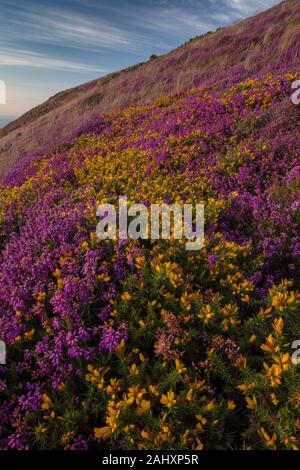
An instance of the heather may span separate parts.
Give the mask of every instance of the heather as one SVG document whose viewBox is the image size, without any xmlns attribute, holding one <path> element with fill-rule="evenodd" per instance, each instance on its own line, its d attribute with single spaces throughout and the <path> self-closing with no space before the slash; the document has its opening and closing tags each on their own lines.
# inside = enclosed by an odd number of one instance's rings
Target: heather
<svg viewBox="0 0 300 470">
<path fill-rule="evenodd" d="M 8 349 L 7 365 L 0 368 L 0 449 L 7 449 L 259 449 L 297 449 L 300 445 L 300 369 L 291 360 L 293 341 L 300 339 L 299 303 L 300 206 L 299 163 L 299 108 L 291 103 L 291 84 L 298 76 L 294 66 L 288 70 L 286 65 L 276 72 L 262 73 L 253 78 L 236 77 L 236 82 L 219 91 L 215 86 L 193 87 L 188 91 L 158 98 L 150 104 L 94 117 L 54 151 L 27 157 L 7 175 L 0 189 L 0 331 Z M 149 240 L 99 241 L 96 235 L 96 208 L 101 202 L 117 203 L 119 195 L 126 195 L 131 203 L 205 203 L 205 247 L 198 251 L 186 251 L 180 240 Z"/>
</svg>

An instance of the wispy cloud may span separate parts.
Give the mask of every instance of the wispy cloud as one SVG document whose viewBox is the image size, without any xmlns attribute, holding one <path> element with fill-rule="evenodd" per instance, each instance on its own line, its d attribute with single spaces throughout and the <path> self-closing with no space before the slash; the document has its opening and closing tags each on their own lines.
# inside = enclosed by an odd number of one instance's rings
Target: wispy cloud
<svg viewBox="0 0 300 470">
<path fill-rule="evenodd" d="M 223 0 L 225 6 L 231 10 L 235 11 L 240 14 L 241 17 L 247 16 L 249 15 L 265 9 L 275 4 L 277 2 L 270 0 Z"/>
<path fill-rule="evenodd" d="M 101 74 L 107 72 L 105 69 L 96 67 L 86 64 L 59 59 L 53 58 L 29 51 L 25 50 L 3 49 L 0 48 L 0 65 L 13 66 L 23 66 L 41 68 L 57 70 L 74 71 L 92 71 L 97 72 Z"/>
<path fill-rule="evenodd" d="M 136 51 L 149 46 L 153 45 L 153 38 L 148 38 L 146 34 L 137 33 L 126 25 L 123 26 L 118 23 L 118 15 L 115 16 L 115 21 L 107 19 L 100 15 L 94 16 L 90 13 L 73 13 L 59 6 L 54 8 L 48 7 L 39 8 L 39 7 L 26 6 L 20 8 L 12 14 L 10 6 L 6 7 L 7 14 L 6 19 L 1 28 L 2 34 L 6 41 L 11 41 L 24 40 L 32 43 L 43 44 L 61 45 L 75 49 L 84 49 L 92 51 L 104 49 L 114 49 L 119 48 L 125 51 Z M 143 17 L 139 17 L 139 26 Z M 119 15 L 122 16 L 122 10 Z"/>
</svg>

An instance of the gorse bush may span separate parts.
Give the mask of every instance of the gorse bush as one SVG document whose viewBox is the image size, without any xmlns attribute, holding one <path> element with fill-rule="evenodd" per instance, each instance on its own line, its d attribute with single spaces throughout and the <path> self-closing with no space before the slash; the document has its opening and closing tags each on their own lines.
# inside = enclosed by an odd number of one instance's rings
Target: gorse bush
<svg viewBox="0 0 300 470">
<path fill-rule="evenodd" d="M 292 343 L 300 338 L 299 254 L 300 250 L 299 159 L 300 144 L 299 109 L 290 102 L 291 84 L 298 76 L 291 70 L 261 76 L 240 83 L 224 92 L 196 88 L 172 97 L 162 97 L 150 105 L 130 108 L 94 119 L 80 130 L 65 147 L 46 155 L 27 158 L 7 176 L 0 190 L 0 244 L 0 333 L 7 346 L 7 365 L 0 368 L 0 448 L 5 449 L 78 449 L 94 448 L 133 449 L 295 449 L 300 448 L 300 369 L 292 361 Z M 117 201 L 119 195 L 126 195 L 131 203 L 203 203 L 205 207 L 205 247 L 190 253 L 180 240 L 134 241 L 99 241 L 96 235 L 96 208 L 100 203 Z"/>
</svg>

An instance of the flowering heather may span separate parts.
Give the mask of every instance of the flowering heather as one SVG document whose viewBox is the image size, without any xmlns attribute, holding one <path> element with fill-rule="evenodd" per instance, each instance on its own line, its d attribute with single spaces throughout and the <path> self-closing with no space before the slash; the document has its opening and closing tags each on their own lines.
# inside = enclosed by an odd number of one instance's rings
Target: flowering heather
<svg viewBox="0 0 300 470">
<path fill-rule="evenodd" d="M 300 445 L 300 369 L 291 362 L 291 345 L 300 330 L 299 304 L 300 207 L 299 158 L 300 147 L 299 108 L 290 102 L 291 83 L 299 76 L 295 67 L 240 80 L 224 91 L 196 87 L 173 96 L 161 97 L 149 105 L 126 108 L 121 112 L 95 117 L 65 144 L 52 153 L 28 157 L 7 175 L 0 189 L 0 333 L 7 346 L 7 365 L 0 368 L 0 449 L 78 449 L 109 448 L 132 449 L 298 449 Z M 205 203 L 206 246 L 200 251 L 186 251 L 181 240 L 135 241 L 99 241 L 96 235 L 96 207 L 103 202 L 118 203 L 118 195 L 126 195 L 131 203 Z"/>
</svg>

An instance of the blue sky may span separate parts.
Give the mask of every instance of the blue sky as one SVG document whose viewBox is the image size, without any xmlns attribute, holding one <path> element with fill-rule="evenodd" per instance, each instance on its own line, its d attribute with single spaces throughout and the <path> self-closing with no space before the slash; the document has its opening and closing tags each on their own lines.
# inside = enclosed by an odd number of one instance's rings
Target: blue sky
<svg viewBox="0 0 300 470">
<path fill-rule="evenodd" d="M 0 80 L 5 81 L 7 88 L 7 105 L 0 105 L 0 126 L 6 121 L 25 112 L 59 91 L 148 59 L 151 54 L 163 54 L 176 47 L 191 38 L 221 26 L 229 24 L 276 4 L 279 0 L 41 0 L 0 0 L 1 25 L 0 30 Z"/>
</svg>

